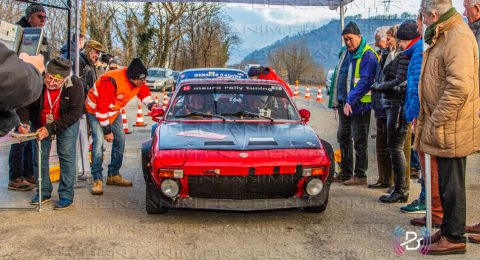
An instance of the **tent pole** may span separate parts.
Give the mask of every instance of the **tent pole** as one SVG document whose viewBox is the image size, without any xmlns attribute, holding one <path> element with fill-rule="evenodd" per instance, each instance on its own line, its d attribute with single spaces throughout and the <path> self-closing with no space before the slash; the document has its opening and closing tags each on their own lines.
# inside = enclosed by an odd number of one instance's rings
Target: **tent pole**
<svg viewBox="0 0 480 260">
<path fill-rule="evenodd" d="M 80 45 L 79 41 L 80 35 L 79 37 L 80 32 L 79 28 L 80 24 L 79 20 L 80 14 L 79 9 L 80 11 L 79 4 L 79 0 L 75 0 L 75 19 L 76 17 L 75 26 L 75 50 L 74 69 L 74 75 L 78 77 L 79 75 L 79 49 Z M 84 1 L 86 0 L 82 0 Z"/>
<path fill-rule="evenodd" d="M 343 3 L 342 0 L 340 0 L 340 6 L 339 4 L 340 12 L 340 32 L 342 32 L 344 28 L 345 18 L 345 8 Z M 341 46 L 344 46 L 343 38 L 341 36 Z"/>
</svg>

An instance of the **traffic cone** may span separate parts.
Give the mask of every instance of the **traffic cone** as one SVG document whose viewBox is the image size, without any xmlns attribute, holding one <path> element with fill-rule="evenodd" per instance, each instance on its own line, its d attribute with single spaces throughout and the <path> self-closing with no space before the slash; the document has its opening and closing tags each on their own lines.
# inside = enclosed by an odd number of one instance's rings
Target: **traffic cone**
<svg viewBox="0 0 480 260">
<path fill-rule="evenodd" d="M 163 106 L 167 106 L 168 104 L 168 96 L 164 90 L 163 97 Z"/>
<path fill-rule="evenodd" d="M 155 103 L 158 104 L 159 104 L 159 101 L 158 96 L 155 96 Z"/>
<path fill-rule="evenodd" d="M 124 110 L 123 108 L 121 112 L 122 114 L 122 119 L 124 131 L 125 134 L 130 134 L 133 133 L 129 130 L 128 125 L 126 114 L 125 108 Z"/>
<path fill-rule="evenodd" d="M 309 87 L 306 87 L 305 97 L 303 98 L 308 99 L 310 99 L 311 98 L 309 90 Z"/>
<path fill-rule="evenodd" d="M 321 90 L 321 87 L 318 87 L 318 91 L 316 99 L 317 102 L 322 102 L 324 101 Z"/>
<path fill-rule="evenodd" d="M 142 106 L 140 105 L 138 105 L 137 113 L 137 117 L 136 122 L 134 126 L 137 127 L 145 127 L 146 125 L 144 121 L 143 114 Z"/>
<path fill-rule="evenodd" d="M 299 96 L 299 93 L 298 80 L 296 80 L 295 85 L 294 91 L 294 95 L 292 96 L 296 97 Z"/>
</svg>

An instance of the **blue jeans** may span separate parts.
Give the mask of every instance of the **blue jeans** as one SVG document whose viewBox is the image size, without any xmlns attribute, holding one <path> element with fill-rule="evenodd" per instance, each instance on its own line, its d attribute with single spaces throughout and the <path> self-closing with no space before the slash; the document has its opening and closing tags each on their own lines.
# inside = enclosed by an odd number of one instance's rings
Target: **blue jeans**
<svg viewBox="0 0 480 260">
<path fill-rule="evenodd" d="M 418 155 L 417 151 L 416 151 L 412 149 L 411 152 L 410 167 L 416 167 L 414 168 L 419 169 L 421 168 L 419 158 L 418 160 Z"/>
<path fill-rule="evenodd" d="M 74 194 L 74 189 L 76 170 L 76 141 L 78 137 L 79 127 L 79 122 L 77 122 L 56 136 L 57 148 L 57 152 L 60 164 L 60 181 L 58 190 L 59 198 L 73 200 Z M 49 173 L 49 157 L 51 148 L 52 140 L 51 138 L 46 138 L 40 142 L 42 154 L 41 155 L 42 190 L 42 196 L 51 196 L 52 190 L 52 186 Z M 34 151 L 35 151 L 34 162 L 34 169 L 35 175 L 38 179 L 38 144 L 35 140 Z"/>
<path fill-rule="evenodd" d="M 12 181 L 18 178 L 23 177 L 29 177 L 34 175 L 32 159 L 33 155 L 33 145 L 32 141 L 28 141 L 20 143 L 11 145 L 9 156 L 9 180 Z"/>
<path fill-rule="evenodd" d="M 421 192 L 420 192 L 418 200 L 422 203 L 425 204 L 426 195 L 425 184 L 424 180 L 422 177 L 420 181 L 421 187 Z"/>
<path fill-rule="evenodd" d="M 92 160 L 91 173 L 95 181 L 96 180 L 103 179 L 102 169 L 103 159 L 103 150 L 104 136 L 102 128 L 98 120 L 94 114 L 87 113 L 87 119 L 92 131 Z M 124 152 L 125 148 L 125 134 L 123 129 L 122 118 L 119 114 L 111 126 L 111 128 L 114 138 L 112 145 L 111 157 L 111 161 L 108 167 L 108 175 L 109 177 L 118 175 L 120 169 L 122 165 Z"/>
</svg>

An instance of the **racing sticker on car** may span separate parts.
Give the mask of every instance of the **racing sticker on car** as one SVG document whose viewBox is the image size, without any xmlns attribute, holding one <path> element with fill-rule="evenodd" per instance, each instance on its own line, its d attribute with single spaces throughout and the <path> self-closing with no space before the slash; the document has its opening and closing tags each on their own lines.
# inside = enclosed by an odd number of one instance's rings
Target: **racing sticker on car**
<svg viewBox="0 0 480 260">
<path fill-rule="evenodd" d="M 180 132 L 175 135 L 180 136 L 185 136 L 190 137 L 205 138 L 212 139 L 221 140 L 227 137 L 227 135 L 221 135 L 216 133 L 208 132 L 200 130 L 189 130 L 191 131 Z"/>
<path fill-rule="evenodd" d="M 267 117 L 271 117 L 271 110 L 269 109 L 259 109 L 259 115 L 262 116 Z"/>
</svg>

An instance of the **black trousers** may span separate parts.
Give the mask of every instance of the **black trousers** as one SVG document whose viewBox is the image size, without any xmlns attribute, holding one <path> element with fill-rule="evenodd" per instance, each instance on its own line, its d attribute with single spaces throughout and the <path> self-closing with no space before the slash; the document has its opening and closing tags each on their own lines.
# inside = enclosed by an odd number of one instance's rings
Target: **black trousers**
<svg viewBox="0 0 480 260">
<path fill-rule="evenodd" d="M 362 114 L 346 116 L 343 111 L 343 106 L 339 106 L 337 110 L 339 117 L 339 126 L 337 134 L 337 140 L 340 145 L 341 155 L 341 161 L 340 166 L 341 170 L 340 174 L 341 178 L 346 179 L 352 177 L 354 172 L 356 177 L 366 178 L 366 172 L 368 168 L 368 139 L 370 123 L 371 111 Z M 354 150 L 355 152 L 355 160 L 354 157 Z M 354 160 L 355 162 L 355 169 L 354 166 Z"/>
<path fill-rule="evenodd" d="M 390 158 L 390 154 L 387 143 L 387 118 L 377 118 L 376 123 L 377 127 L 376 140 L 376 153 L 378 168 L 378 176 L 379 174 L 378 182 L 392 186 L 393 184 L 393 175 L 392 164 Z"/>
<path fill-rule="evenodd" d="M 444 213 L 443 222 L 441 228 L 442 234 L 453 242 L 458 242 L 465 243 L 466 241 L 464 236 L 466 220 L 466 198 L 465 183 L 466 161 L 466 157 L 456 158 L 445 158 L 437 157 L 438 169 L 439 189 L 440 197 Z"/>
<path fill-rule="evenodd" d="M 387 144 L 392 167 L 394 175 L 395 185 L 395 191 L 402 194 L 408 192 L 406 178 L 406 160 L 404 150 L 404 144 L 407 131 L 407 126 L 405 118 L 400 112 L 403 107 L 397 106 L 391 106 L 385 109 L 387 117 L 386 123 L 387 133 Z"/>
</svg>

